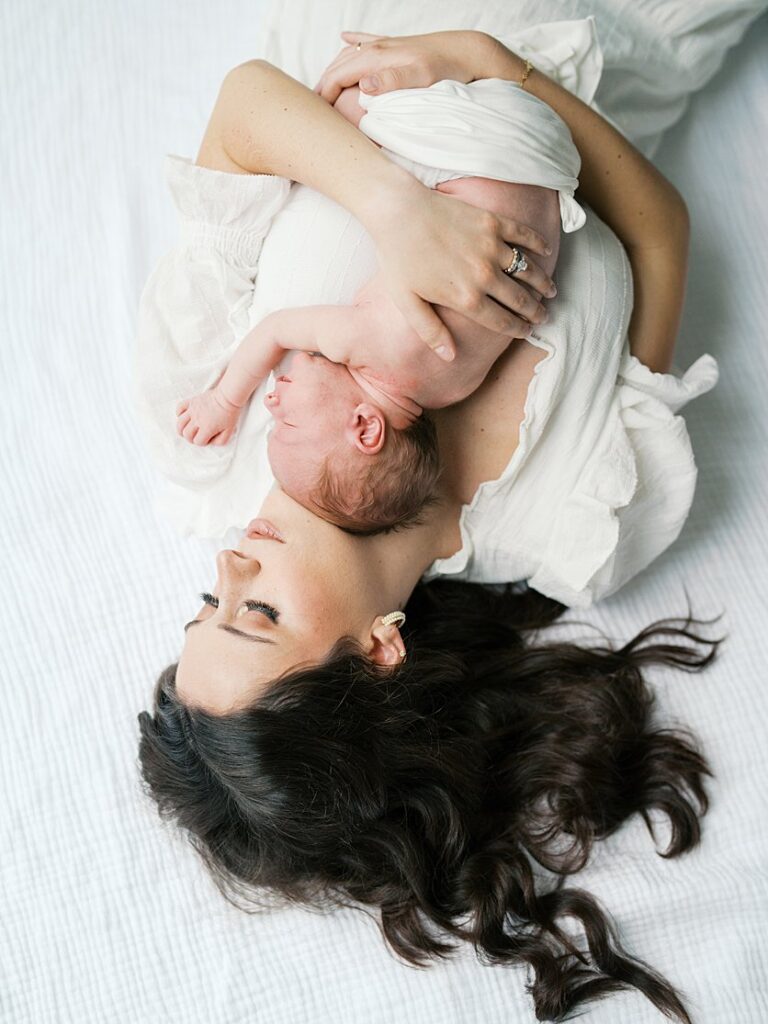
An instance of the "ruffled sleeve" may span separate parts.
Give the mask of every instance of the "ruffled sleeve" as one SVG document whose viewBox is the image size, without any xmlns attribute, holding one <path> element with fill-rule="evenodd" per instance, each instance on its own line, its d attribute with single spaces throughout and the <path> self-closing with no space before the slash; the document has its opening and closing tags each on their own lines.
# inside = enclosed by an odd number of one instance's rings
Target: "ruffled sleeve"
<svg viewBox="0 0 768 1024">
<path fill-rule="evenodd" d="M 266 432 L 267 417 L 253 401 L 242 418 L 234 439 L 226 446 L 195 447 L 177 435 L 175 410 L 179 401 L 214 385 L 249 327 L 249 310 L 261 247 L 274 217 L 286 200 L 292 183 L 287 179 L 269 175 L 230 174 L 196 166 L 186 159 L 170 156 L 166 161 L 167 182 L 180 219 L 180 239 L 176 247 L 161 260 L 149 278 L 140 299 L 138 329 L 134 360 L 134 405 L 154 463 L 166 479 L 189 490 L 191 511 L 197 496 L 225 477 L 245 435 Z"/>
<path fill-rule="evenodd" d="M 166 181 L 180 219 L 180 245 L 189 248 L 207 248 L 221 254 L 231 261 L 250 265 L 255 269 L 263 242 L 273 218 L 286 200 L 291 184 L 289 179 L 271 175 L 236 174 L 208 169 L 194 164 L 187 158 L 169 155 L 165 163 Z"/>
<path fill-rule="evenodd" d="M 626 350 L 622 358 L 612 406 L 601 437 L 571 493 L 560 504 L 541 565 L 529 583 L 535 589 L 570 606 L 584 607 L 611 594 L 653 561 L 677 538 L 690 510 L 695 487 L 696 467 L 684 419 L 676 413 L 689 401 L 712 389 L 718 378 L 717 362 L 709 355 L 703 355 L 682 375 L 652 372 Z"/>
<path fill-rule="evenodd" d="M 668 373 L 660 373 L 652 371 L 634 356 L 627 352 L 624 357 L 619 374 L 620 381 L 625 387 L 623 394 L 625 401 L 625 407 L 634 407 L 641 403 L 643 395 L 658 400 L 672 412 L 676 413 L 690 401 L 712 389 L 717 382 L 719 376 L 718 365 L 715 359 L 707 354 L 700 356 L 684 374 Z"/>
</svg>

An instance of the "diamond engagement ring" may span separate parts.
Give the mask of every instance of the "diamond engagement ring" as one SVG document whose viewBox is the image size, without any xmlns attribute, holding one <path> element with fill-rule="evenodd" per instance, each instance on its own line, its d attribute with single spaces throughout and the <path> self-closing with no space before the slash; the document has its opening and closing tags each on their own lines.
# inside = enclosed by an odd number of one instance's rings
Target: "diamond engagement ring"
<svg viewBox="0 0 768 1024">
<path fill-rule="evenodd" d="M 512 250 L 512 260 L 508 267 L 504 268 L 503 272 L 509 276 L 513 276 L 517 273 L 527 270 L 528 266 L 528 263 L 525 257 L 519 249 L 515 247 Z"/>
</svg>

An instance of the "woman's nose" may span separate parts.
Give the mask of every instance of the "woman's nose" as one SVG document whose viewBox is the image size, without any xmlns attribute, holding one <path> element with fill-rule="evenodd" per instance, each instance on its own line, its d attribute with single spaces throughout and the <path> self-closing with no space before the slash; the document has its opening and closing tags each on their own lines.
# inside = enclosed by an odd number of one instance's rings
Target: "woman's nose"
<svg viewBox="0 0 768 1024">
<path fill-rule="evenodd" d="M 219 552 L 216 557 L 216 565 L 220 579 L 224 586 L 229 581 L 239 577 L 246 577 L 251 578 L 259 572 L 261 568 L 260 564 L 257 560 L 232 549 L 226 549 Z"/>
</svg>

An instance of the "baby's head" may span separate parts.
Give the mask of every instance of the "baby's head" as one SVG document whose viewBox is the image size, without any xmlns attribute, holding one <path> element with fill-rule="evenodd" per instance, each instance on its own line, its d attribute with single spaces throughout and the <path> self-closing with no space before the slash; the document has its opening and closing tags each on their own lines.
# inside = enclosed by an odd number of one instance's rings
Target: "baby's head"
<svg viewBox="0 0 768 1024">
<path fill-rule="evenodd" d="M 321 356 L 298 352 L 293 355 L 288 374 L 278 378 L 275 390 L 264 400 L 275 421 L 267 444 L 272 472 L 284 491 L 312 511 L 350 533 L 369 534 L 417 522 L 420 511 L 433 500 L 440 465 L 434 423 L 424 414 L 410 426 L 395 430 L 382 410 L 356 382 L 345 366 L 330 362 Z"/>
</svg>

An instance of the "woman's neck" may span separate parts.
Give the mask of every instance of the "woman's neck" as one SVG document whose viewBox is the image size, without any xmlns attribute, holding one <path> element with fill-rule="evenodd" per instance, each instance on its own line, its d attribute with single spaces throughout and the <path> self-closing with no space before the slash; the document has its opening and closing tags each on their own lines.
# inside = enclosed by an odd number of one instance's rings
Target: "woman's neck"
<svg viewBox="0 0 768 1024">
<path fill-rule="evenodd" d="M 460 544 L 458 528 L 459 506 L 442 499 L 424 510 L 421 523 L 406 529 L 370 536 L 358 536 L 346 533 L 297 503 L 276 486 L 265 499 L 259 515 L 271 522 L 291 545 L 299 537 L 301 549 L 313 560 L 312 552 L 322 552 L 326 562 L 332 562 L 335 574 L 348 582 L 348 588 L 363 618 L 403 607 L 421 577 L 434 560 L 453 554 Z"/>
<path fill-rule="evenodd" d="M 382 595 L 386 595 L 392 605 L 392 610 L 404 607 L 414 588 L 431 564 L 437 559 L 451 556 L 461 544 L 458 526 L 459 508 L 441 499 L 434 505 L 427 508 L 422 515 L 422 523 L 404 529 L 360 539 L 366 546 L 366 556 L 370 561 L 371 568 L 380 583 Z"/>
</svg>

